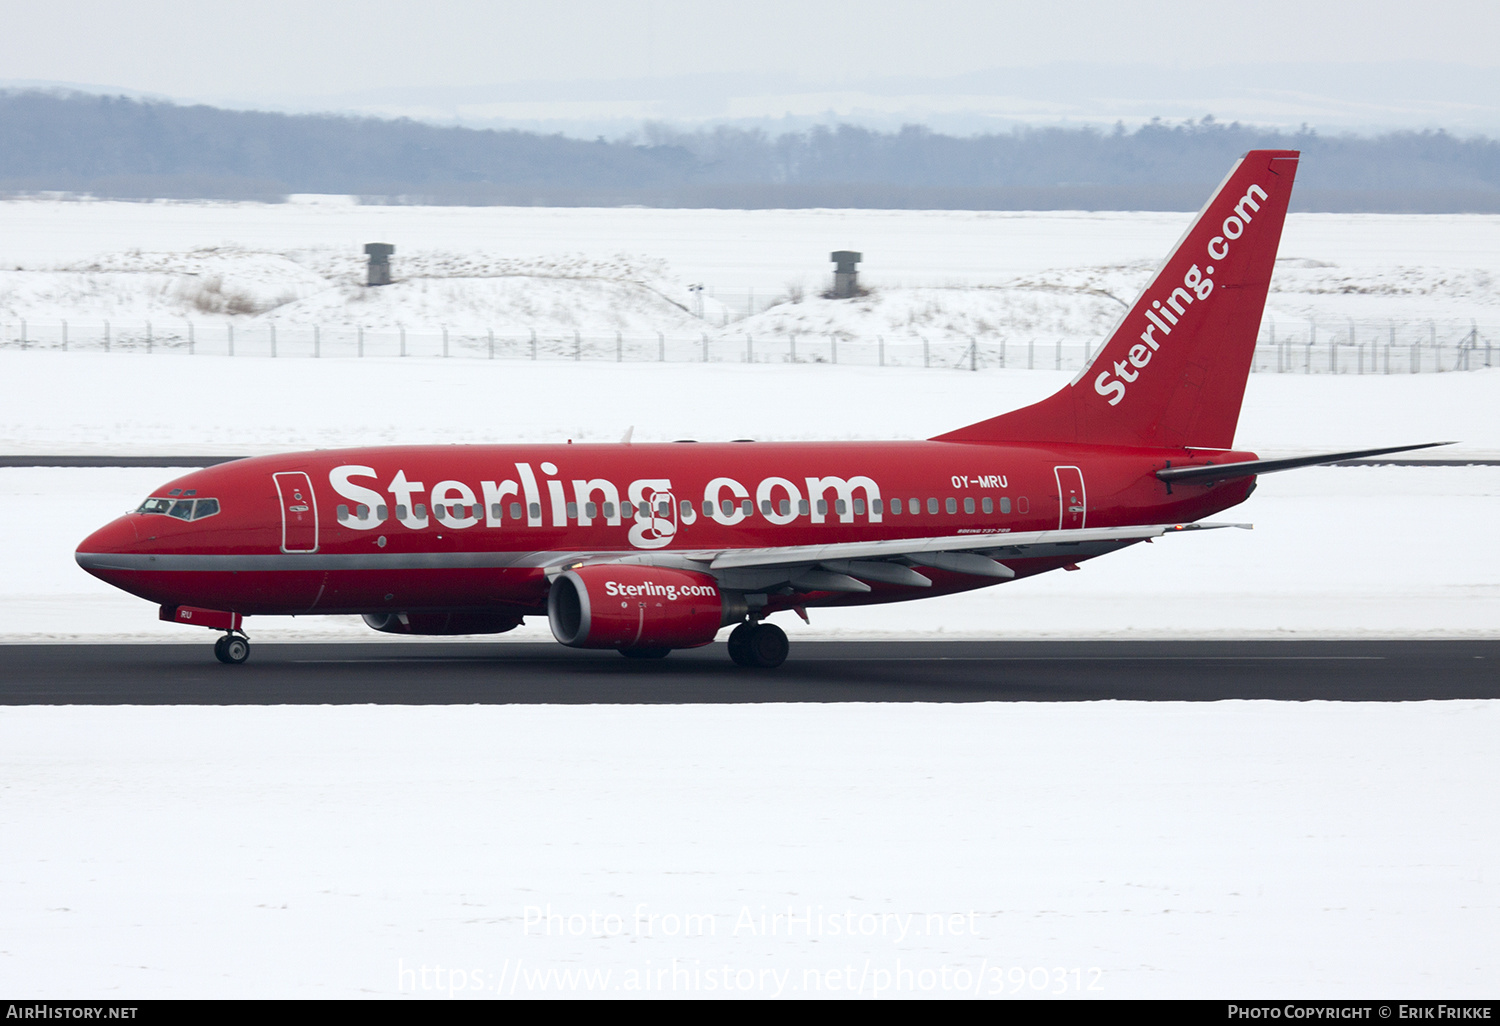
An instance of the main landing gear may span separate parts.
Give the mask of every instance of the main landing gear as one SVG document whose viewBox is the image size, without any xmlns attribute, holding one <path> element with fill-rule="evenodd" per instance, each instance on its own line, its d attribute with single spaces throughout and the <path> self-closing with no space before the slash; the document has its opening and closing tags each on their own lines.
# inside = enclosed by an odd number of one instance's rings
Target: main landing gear
<svg viewBox="0 0 1500 1026">
<path fill-rule="evenodd" d="M 729 654 L 734 663 L 743 667 L 768 669 L 778 667 L 786 660 L 789 650 L 789 642 L 784 632 L 772 623 L 750 621 L 741 624 L 732 631 L 728 639 Z"/>
<path fill-rule="evenodd" d="M 248 659 L 250 652 L 250 646 L 248 638 L 242 635 L 230 633 L 217 640 L 214 646 L 214 654 L 221 663 L 236 665 L 244 663 Z"/>
</svg>

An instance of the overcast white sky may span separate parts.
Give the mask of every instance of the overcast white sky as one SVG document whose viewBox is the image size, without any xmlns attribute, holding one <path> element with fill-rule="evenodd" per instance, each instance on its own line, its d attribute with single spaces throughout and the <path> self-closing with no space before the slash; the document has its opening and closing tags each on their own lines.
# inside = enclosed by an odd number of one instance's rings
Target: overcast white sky
<svg viewBox="0 0 1500 1026">
<path fill-rule="evenodd" d="M 1361 103 L 1361 76 L 1311 89 L 1244 69 L 1276 64 L 1318 67 L 1424 61 L 1441 89 L 1449 67 L 1459 72 L 1444 103 L 1488 108 L 1496 98 L 1471 95 L 1474 71 L 1500 69 L 1500 4 L 1493 2 L 1262 0 L 1231 5 L 1197 2 L 1010 2 L 959 0 L 758 0 L 754 3 L 684 2 L 680 0 L 434 0 L 258 0 L 254 3 L 189 0 L 7 0 L 0 38 L 0 79 L 85 84 L 216 103 L 330 109 L 383 109 L 470 120 L 556 113 L 672 116 L 673 92 L 692 92 L 682 76 L 717 75 L 715 110 L 720 117 L 859 107 L 871 93 L 905 93 L 926 99 L 903 102 L 911 110 L 986 106 L 975 95 L 1022 97 L 1020 107 L 1045 116 L 1048 87 L 1028 91 L 1013 71 L 1065 63 L 1130 67 L 1154 85 L 1119 80 L 1117 99 L 1133 92 L 1178 99 L 1221 117 L 1240 114 L 1222 107 L 1231 93 L 1344 90 L 1340 104 Z M 599 106 L 609 94 L 584 96 L 584 83 L 660 79 L 662 87 L 644 108 Z M 1011 77 L 986 85 L 955 76 L 1011 68 Z M 1087 117 L 1089 100 L 1068 100 L 1062 116 Z M 1238 65 L 1232 82 L 1216 82 L 1212 69 Z M 766 100 L 736 107 L 718 100 L 753 94 Z M 1089 85 L 1090 96 L 1112 88 L 1107 76 Z M 1201 95 L 1185 96 L 1183 82 L 1196 83 Z M 723 85 L 724 74 L 741 76 L 739 85 Z M 892 87 L 891 77 L 923 80 Z"/>
</svg>

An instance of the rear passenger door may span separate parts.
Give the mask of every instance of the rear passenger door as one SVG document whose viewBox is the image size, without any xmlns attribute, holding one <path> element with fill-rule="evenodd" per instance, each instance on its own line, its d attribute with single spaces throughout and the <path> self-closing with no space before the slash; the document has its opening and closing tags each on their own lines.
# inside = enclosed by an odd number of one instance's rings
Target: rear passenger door
<svg viewBox="0 0 1500 1026">
<path fill-rule="evenodd" d="M 1054 468 L 1058 488 L 1059 508 L 1059 529 L 1083 529 L 1086 523 L 1086 497 L 1083 476 L 1080 468 L 1075 466 L 1058 466 Z"/>
</svg>

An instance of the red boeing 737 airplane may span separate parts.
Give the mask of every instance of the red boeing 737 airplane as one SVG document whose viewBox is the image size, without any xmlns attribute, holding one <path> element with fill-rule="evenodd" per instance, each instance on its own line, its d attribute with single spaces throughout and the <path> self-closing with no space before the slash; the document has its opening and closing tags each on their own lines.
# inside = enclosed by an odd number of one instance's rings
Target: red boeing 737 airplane
<svg viewBox="0 0 1500 1026">
<path fill-rule="evenodd" d="M 545 614 L 558 642 L 646 659 L 709 643 L 729 625 L 728 653 L 740 666 L 775 667 L 787 657 L 787 638 L 767 617 L 812 607 L 906 601 L 1031 577 L 1172 532 L 1216 526 L 1194 522 L 1246 500 L 1258 474 L 1399 448 L 1270 461 L 1231 447 L 1297 164 L 1296 151 L 1254 151 L 1241 158 L 1093 360 L 1067 387 L 1039 403 L 920 442 L 435 446 L 352 449 L 249 458 L 196 471 L 162 486 L 137 509 L 89 536 L 75 553 L 80 566 L 105 581 L 159 605 L 161 618 L 223 631 L 214 652 L 225 663 L 243 663 L 250 651 L 241 618 L 253 615 L 359 614 L 376 631 L 418 635 L 500 633 Z"/>
</svg>

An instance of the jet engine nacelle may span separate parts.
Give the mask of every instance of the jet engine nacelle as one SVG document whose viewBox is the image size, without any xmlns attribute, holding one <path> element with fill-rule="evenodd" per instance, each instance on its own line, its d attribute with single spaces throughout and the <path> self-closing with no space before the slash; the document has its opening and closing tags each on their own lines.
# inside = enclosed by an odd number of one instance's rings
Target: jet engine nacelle
<svg viewBox="0 0 1500 1026">
<path fill-rule="evenodd" d="M 363 614 L 363 620 L 372 629 L 386 633 L 412 635 L 454 635 L 503 633 L 521 625 L 521 617 L 506 613 L 470 612 L 433 613 L 397 613 Z"/>
<path fill-rule="evenodd" d="M 721 626 L 742 619 L 746 609 L 743 596 L 723 594 L 714 578 L 706 574 L 656 567 L 602 564 L 567 571 L 553 581 L 548 600 L 549 623 L 556 639 L 565 645 L 584 648 L 651 649 L 693 648 L 710 643 Z"/>
</svg>

